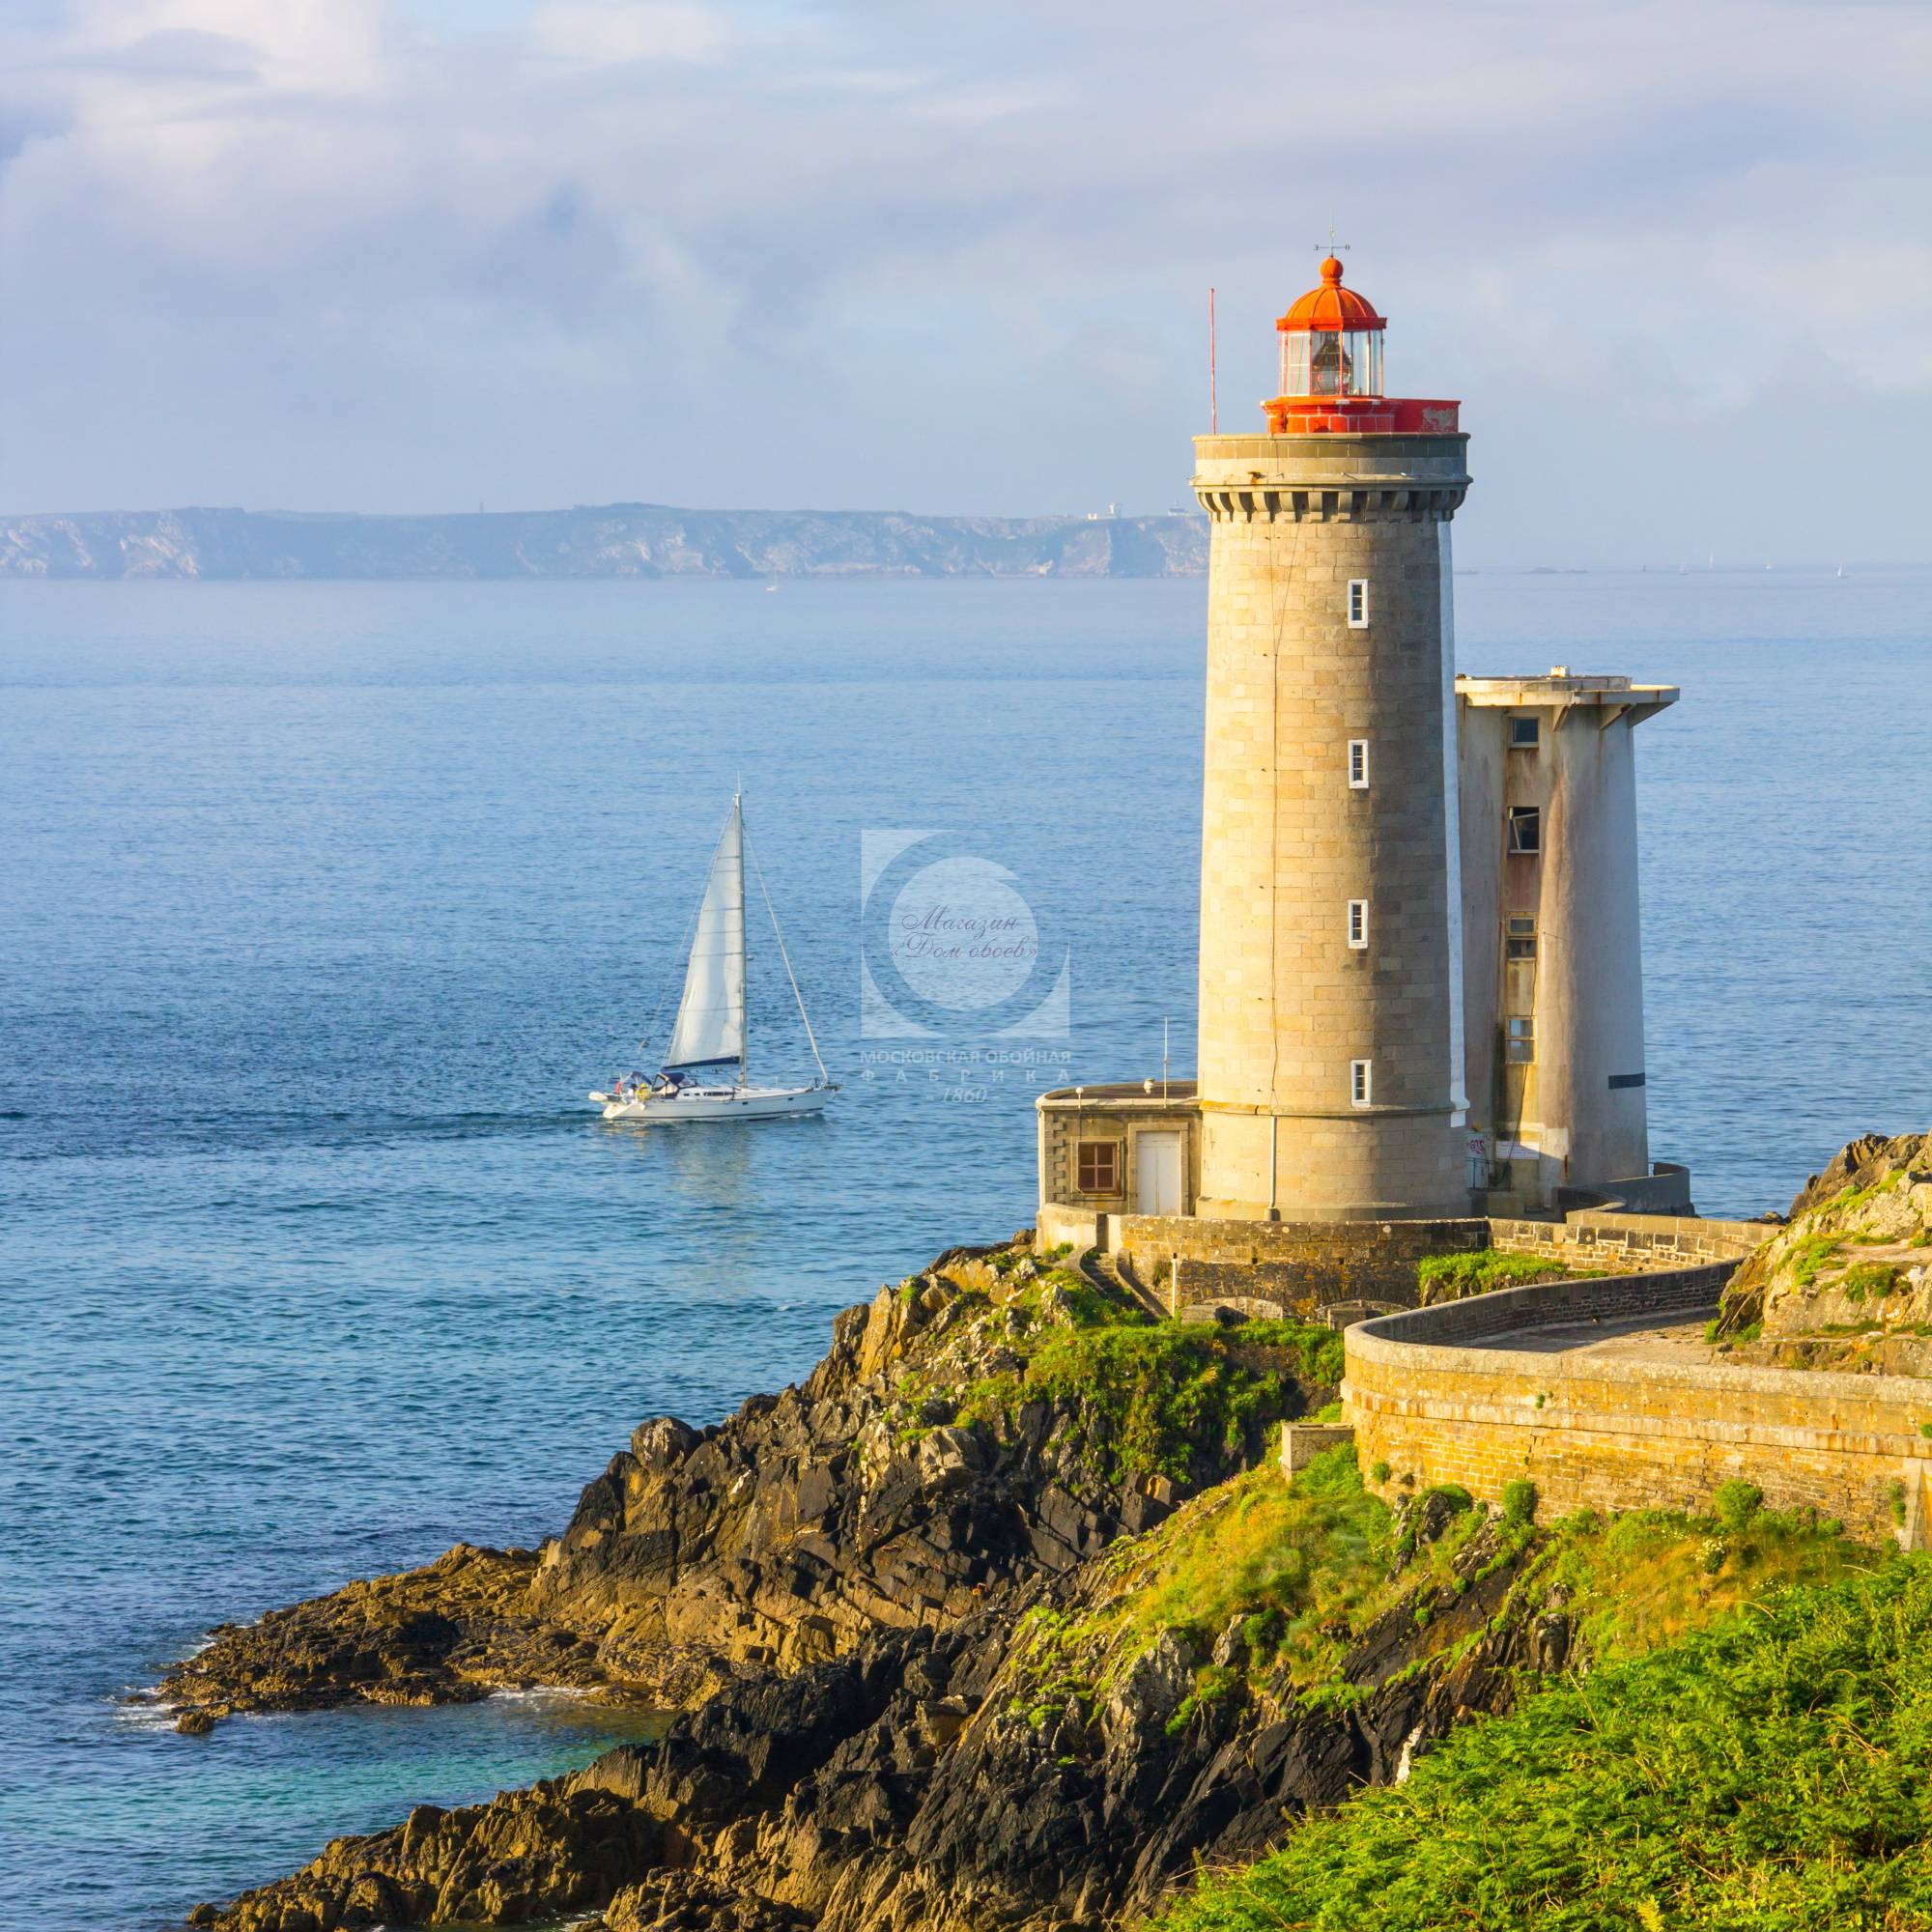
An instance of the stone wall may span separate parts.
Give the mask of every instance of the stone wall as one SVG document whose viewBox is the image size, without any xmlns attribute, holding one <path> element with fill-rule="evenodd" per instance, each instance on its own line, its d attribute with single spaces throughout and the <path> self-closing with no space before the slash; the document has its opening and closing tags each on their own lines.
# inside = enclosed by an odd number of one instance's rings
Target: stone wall
<svg viewBox="0 0 1932 1932">
<path fill-rule="evenodd" d="M 1756 1484 L 1774 1508 L 1816 1508 L 1866 1541 L 1894 1535 L 1911 1547 L 1923 1547 L 1932 1446 L 1919 1428 L 1932 1418 L 1932 1383 L 1910 1378 L 1841 1375 L 1469 1347 L 1471 1341 L 1550 1323 L 1655 1314 L 1661 1321 L 1694 1319 L 1715 1304 L 1734 1259 L 1690 1267 L 1520 1289 L 1381 1318 L 1349 1328 L 1343 1401 L 1366 1472 L 1386 1463 L 1392 1494 L 1451 1481 L 1492 1502 L 1511 1479 L 1528 1478 L 1548 1514 L 1651 1507 L 1701 1512 L 1718 1484 L 1734 1476 Z"/>
<path fill-rule="evenodd" d="M 1625 1271 L 1681 1267 L 1692 1261 L 1738 1261 L 1777 1231 L 1776 1224 L 1580 1209 L 1559 1223 L 1494 1217 L 1489 1222 L 1491 1245 L 1507 1251 L 1549 1255 L 1567 1265 Z"/>
<path fill-rule="evenodd" d="M 1094 1209 L 1055 1202 L 1043 1202 L 1038 1208 L 1036 1219 L 1037 1245 L 1042 1251 L 1065 1245 L 1080 1250 L 1096 1245 L 1098 1217 Z"/>
<path fill-rule="evenodd" d="M 1339 1298 L 1368 1298 L 1412 1303 L 1416 1295 L 1416 1263 L 1428 1255 L 1481 1249 L 1488 1243 L 1489 1223 L 1481 1218 L 1379 1222 L 1280 1222 L 1122 1215 L 1102 1217 L 1101 1238 L 1113 1251 L 1125 1253 L 1138 1277 L 1171 1301 L 1179 1264 L 1181 1301 L 1207 1301 L 1237 1294 L 1259 1295 L 1309 1311 Z"/>
</svg>

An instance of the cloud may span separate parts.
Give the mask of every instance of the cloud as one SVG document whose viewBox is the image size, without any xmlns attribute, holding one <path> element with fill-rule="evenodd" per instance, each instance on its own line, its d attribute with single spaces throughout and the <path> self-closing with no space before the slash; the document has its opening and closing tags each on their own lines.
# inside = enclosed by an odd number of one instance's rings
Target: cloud
<svg viewBox="0 0 1932 1932">
<path fill-rule="evenodd" d="M 529 22 L 529 40 L 535 48 L 562 59 L 597 65 L 651 61 L 713 64 L 724 57 L 736 39 L 723 14 L 718 9 L 675 0 L 554 0 L 538 9 Z"/>
<path fill-rule="evenodd" d="M 1221 286 L 1224 422 L 1268 388 L 1273 314 L 1305 284 L 1332 213 L 1356 277 L 1392 317 L 1391 377 L 1413 391 L 1463 393 L 1486 461 L 1537 480 L 1494 541 L 1554 543 L 1561 513 L 1621 543 L 1650 542 L 1662 511 L 1615 496 L 1551 498 L 1548 469 L 1661 420 L 1714 464 L 1761 441 L 1751 412 L 1791 409 L 1791 372 L 1808 370 L 1848 425 L 1875 410 L 1932 411 L 1932 256 L 1922 225 L 1932 19 L 1921 7 L 1755 0 L 1309 4 L 983 4 L 970 10 L 554 0 L 465 34 L 377 0 L 78 0 L 46 21 L 0 31 L 0 275 L 24 296 L 0 316 L 0 354 L 32 383 L 0 461 L 0 498 L 13 507 L 200 498 L 360 506 L 628 497 L 1019 509 L 1174 499 L 1200 419 L 1202 292 Z M 1772 477 L 1739 480 L 1754 517 L 1791 517 Z"/>
</svg>

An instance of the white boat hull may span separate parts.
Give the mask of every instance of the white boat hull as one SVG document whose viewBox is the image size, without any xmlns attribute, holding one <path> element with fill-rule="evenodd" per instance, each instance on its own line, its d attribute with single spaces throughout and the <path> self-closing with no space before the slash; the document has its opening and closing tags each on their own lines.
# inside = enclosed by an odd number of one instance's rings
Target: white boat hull
<svg viewBox="0 0 1932 1932">
<path fill-rule="evenodd" d="M 807 1116 L 820 1112 L 837 1088 L 820 1085 L 794 1089 L 754 1087 L 683 1090 L 675 1093 L 657 1092 L 619 1100 L 601 1093 L 591 1093 L 589 1099 L 602 1104 L 605 1121 L 654 1122 L 729 1122 L 767 1118 Z"/>
</svg>

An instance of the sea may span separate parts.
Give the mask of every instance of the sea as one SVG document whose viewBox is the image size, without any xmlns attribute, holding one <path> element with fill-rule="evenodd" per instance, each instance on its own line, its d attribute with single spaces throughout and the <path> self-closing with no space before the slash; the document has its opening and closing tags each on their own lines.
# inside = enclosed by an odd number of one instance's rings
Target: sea
<svg viewBox="0 0 1932 1932">
<path fill-rule="evenodd" d="M 0 583 L 0 1892 L 7 1922 L 46 1932 L 149 1932 L 424 1803 L 469 1802 L 583 1763 L 636 1721 L 542 1690 L 462 1707 L 243 1719 L 188 1739 L 139 1694 L 218 1623 L 431 1558 L 455 1541 L 534 1545 L 647 1416 L 708 1422 L 809 1371 L 837 1313 L 953 1244 L 996 1240 L 1030 1222 L 1038 1088 L 1191 1069 L 1205 587 L 1200 581 L 781 582 Z M 1589 669 L 1681 685 L 1683 700 L 1638 733 L 1652 1151 L 1690 1163 L 1703 1211 L 1739 1216 L 1779 1206 L 1852 1135 L 1932 1127 L 1932 570 L 1858 568 L 1459 576 L 1459 660 L 1477 673 Z M 753 843 L 750 1050 L 754 1075 L 809 1078 L 814 1065 L 755 881 L 762 875 L 838 1096 L 820 1120 L 681 1129 L 607 1126 L 585 1096 L 660 1047 L 702 879 L 735 789 Z"/>
</svg>

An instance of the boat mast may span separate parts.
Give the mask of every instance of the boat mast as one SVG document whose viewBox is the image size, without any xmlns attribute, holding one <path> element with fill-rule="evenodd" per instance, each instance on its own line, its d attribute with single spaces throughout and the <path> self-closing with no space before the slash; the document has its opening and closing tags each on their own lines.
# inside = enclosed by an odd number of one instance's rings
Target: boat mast
<svg viewBox="0 0 1932 1932">
<path fill-rule="evenodd" d="M 741 1012 L 740 1022 L 738 1088 L 743 1089 L 748 1083 L 749 1016 L 750 1010 L 748 965 L 749 952 L 744 886 L 744 857 L 745 847 L 741 788 L 735 786 L 731 810 L 731 828 L 737 842 L 736 872 L 738 892 L 737 922 L 738 952 L 737 972 Z"/>
</svg>

